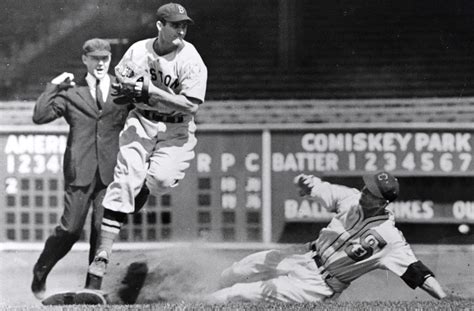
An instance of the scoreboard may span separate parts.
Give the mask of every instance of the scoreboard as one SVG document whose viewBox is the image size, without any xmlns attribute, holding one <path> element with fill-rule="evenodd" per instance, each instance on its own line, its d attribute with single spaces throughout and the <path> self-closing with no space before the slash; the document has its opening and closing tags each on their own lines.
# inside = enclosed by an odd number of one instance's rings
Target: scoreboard
<svg viewBox="0 0 474 311">
<path fill-rule="evenodd" d="M 473 157 L 474 128 L 449 126 L 438 124 L 428 126 L 340 125 L 316 125 L 299 126 L 255 125 L 251 126 L 235 125 L 198 125 L 196 155 L 182 182 L 168 194 L 159 197 L 151 196 L 141 213 L 129 216 L 120 236 L 121 241 L 170 241 L 185 240 L 253 242 L 275 242 L 280 240 L 286 225 L 294 223 L 325 223 L 333 216 L 316 202 L 298 197 L 292 178 L 301 173 L 313 174 L 329 181 L 361 188 L 361 175 L 379 170 L 389 171 L 399 178 L 401 185 L 401 196 L 391 206 L 399 223 L 474 224 L 474 168 Z M 57 224 L 63 208 L 63 188 L 62 161 L 66 144 L 67 128 L 27 127 L 0 129 L 0 145 L 1 151 L 0 174 L 4 190 L 0 194 L 0 241 L 44 241 Z M 87 222 L 82 239 L 88 239 L 89 230 Z"/>
<path fill-rule="evenodd" d="M 295 137 L 294 133 L 282 132 L 272 135 L 275 147 L 272 156 L 272 167 L 274 172 L 293 171 L 306 171 L 329 175 L 339 175 L 344 174 L 358 175 L 381 169 L 392 172 L 397 175 L 427 175 L 431 176 L 450 175 L 472 175 L 474 171 L 474 163 L 472 150 L 474 139 L 470 131 L 445 130 L 431 131 L 409 130 L 366 130 L 362 129 L 348 130 L 325 129 L 327 130 L 305 131 Z"/>
</svg>

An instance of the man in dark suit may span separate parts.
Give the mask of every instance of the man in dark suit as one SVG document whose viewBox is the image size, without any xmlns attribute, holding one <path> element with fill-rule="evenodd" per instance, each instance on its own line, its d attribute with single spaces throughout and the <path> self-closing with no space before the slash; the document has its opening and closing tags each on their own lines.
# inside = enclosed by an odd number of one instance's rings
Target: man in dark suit
<svg viewBox="0 0 474 311">
<path fill-rule="evenodd" d="M 107 186 L 113 179 L 113 173 L 119 148 L 119 134 L 122 129 L 129 111 L 132 107 L 114 104 L 111 84 L 116 81 L 108 72 L 111 59 L 110 45 L 106 40 L 95 38 L 85 42 L 83 46 L 82 60 L 88 71 L 82 80 L 75 83 L 73 74 L 65 72 L 52 80 L 38 99 L 34 109 L 33 122 L 37 124 L 45 124 L 63 116 L 70 127 L 65 153 L 63 170 L 65 186 L 64 211 L 59 224 L 47 239 L 43 250 L 33 269 L 32 291 L 38 299 L 44 298 L 47 276 L 56 263 L 67 254 L 80 237 L 91 203 L 93 207 L 90 239 L 89 264 L 93 261 L 100 232 L 103 210 L 101 205 Z M 146 200 L 148 189 L 144 188 L 137 198 L 137 209 L 141 208 Z"/>
</svg>

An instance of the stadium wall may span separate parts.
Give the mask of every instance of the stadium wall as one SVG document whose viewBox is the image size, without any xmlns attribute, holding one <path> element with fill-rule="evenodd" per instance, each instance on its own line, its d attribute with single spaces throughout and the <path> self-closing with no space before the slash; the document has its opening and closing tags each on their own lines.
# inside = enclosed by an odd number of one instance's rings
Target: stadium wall
<svg viewBox="0 0 474 311">
<path fill-rule="evenodd" d="M 120 237 L 122 242 L 175 241 L 292 243 L 311 240 L 332 216 L 317 202 L 311 202 L 298 196 L 292 183 L 294 176 L 300 173 L 312 173 L 326 180 L 361 188 L 360 174 L 383 169 L 393 172 L 400 180 L 402 190 L 399 200 L 392 205 L 395 215 L 409 242 L 443 244 L 474 243 L 470 227 L 474 222 L 474 172 L 472 153 L 474 125 L 448 123 L 414 124 L 398 123 L 386 124 L 369 123 L 365 124 L 200 124 L 196 157 L 187 173 L 187 178 L 170 194 L 159 197 L 151 197 L 143 211 L 135 215 L 130 215 Z M 57 223 L 62 212 L 63 199 L 62 159 L 66 143 L 67 128 L 63 125 L 23 126 L 2 125 L 0 129 L 0 144 L 3 159 L 0 164 L 0 177 L 4 182 L 4 190 L 0 194 L 0 242 L 12 241 L 25 243 L 43 242 Z M 87 223 L 81 240 L 86 240 L 89 234 Z"/>
</svg>

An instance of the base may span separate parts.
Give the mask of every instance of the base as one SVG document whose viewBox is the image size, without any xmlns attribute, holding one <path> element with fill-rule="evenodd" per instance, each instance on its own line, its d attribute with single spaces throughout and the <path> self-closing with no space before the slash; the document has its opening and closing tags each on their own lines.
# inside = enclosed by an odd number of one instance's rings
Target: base
<svg viewBox="0 0 474 311">
<path fill-rule="evenodd" d="M 86 289 L 81 291 L 75 292 L 70 291 L 61 293 L 54 294 L 42 300 L 42 304 L 46 306 L 49 305 L 106 305 L 107 303 L 105 296 L 101 293 L 97 291 L 89 290 Z"/>
</svg>

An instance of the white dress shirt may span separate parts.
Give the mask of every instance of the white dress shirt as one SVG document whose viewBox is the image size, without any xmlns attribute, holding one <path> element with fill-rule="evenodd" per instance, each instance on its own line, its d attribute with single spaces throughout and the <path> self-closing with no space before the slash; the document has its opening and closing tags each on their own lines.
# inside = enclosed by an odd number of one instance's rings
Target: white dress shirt
<svg viewBox="0 0 474 311">
<path fill-rule="evenodd" d="M 104 103 L 105 102 L 107 98 L 107 96 L 109 92 L 110 83 L 110 79 L 109 75 L 106 75 L 100 80 L 99 85 L 100 89 L 102 93 L 103 98 L 102 98 Z M 96 99 L 96 80 L 97 80 L 92 74 L 88 73 L 87 72 L 86 78 L 85 78 L 90 90 L 90 92 L 93 98 Z"/>
</svg>

